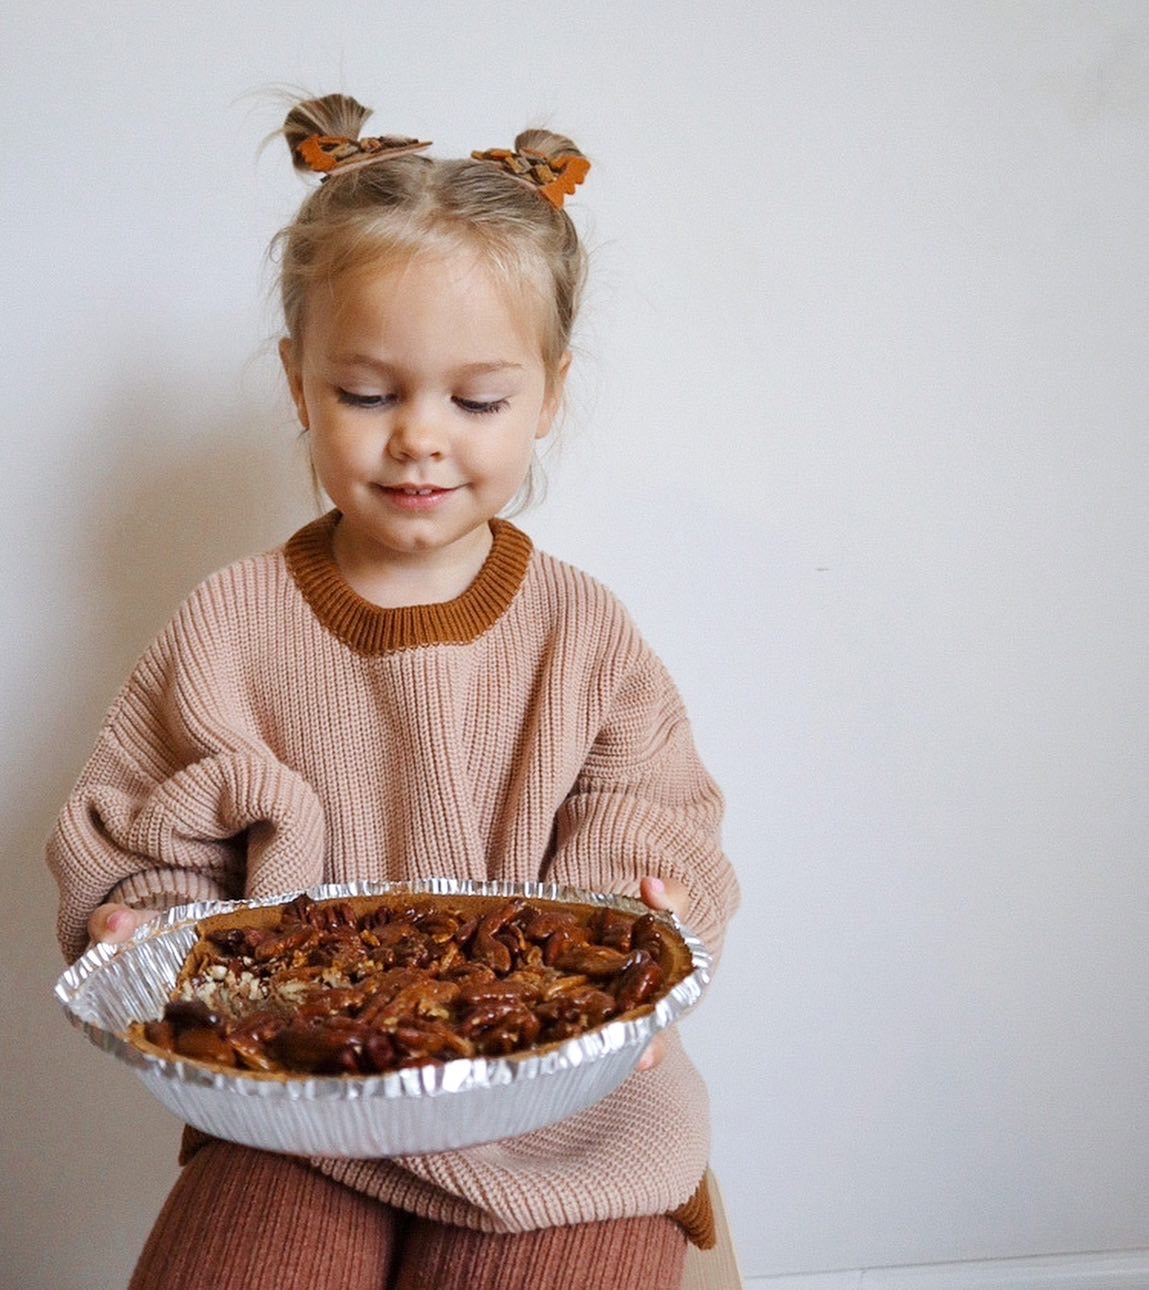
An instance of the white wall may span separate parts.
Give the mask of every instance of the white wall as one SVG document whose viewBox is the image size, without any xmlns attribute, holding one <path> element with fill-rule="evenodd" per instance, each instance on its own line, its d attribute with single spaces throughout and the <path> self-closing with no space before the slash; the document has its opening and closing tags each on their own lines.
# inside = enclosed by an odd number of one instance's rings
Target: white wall
<svg viewBox="0 0 1149 1290">
<path fill-rule="evenodd" d="M 268 343 L 276 328 L 262 248 L 303 194 L 278 145 L 257 153 L 279 111 L 246 92 L 280 82 L 353 92 L 377 107 L 376 129 L 433 137 L 441 156 L 502 144 L 540 116 L 571 133 L 597 162 L 575 208 L 596 252 L 573 410 L 548 501 L 526 524 L 541 544 L 591 569 L 620 591 L 681 681 L 706 755 L 729 794 L 728 843 L 746 892 L 721 975 L 688 1035 L 712 1086 L 718 1167 L 747 1275 L 1147 1245 L 1146 787 L 1149 5 L 1069 2 L 515 3 L 41 3 L 4 17 L 4 524 L 4 789 L 8 890 L 0 939 L 4 1048 L 1 1278 L 30 1290 L 120 1286 L 174 1172 L 175 1126 L 120 1068 L 66 1027 L 52 1003 L 54 893 L 39 857 L 42 841 L 124 673 L 188 588 L 219 563 L 280 540 L 310 514 L 305 477 Z"/>
</svg>

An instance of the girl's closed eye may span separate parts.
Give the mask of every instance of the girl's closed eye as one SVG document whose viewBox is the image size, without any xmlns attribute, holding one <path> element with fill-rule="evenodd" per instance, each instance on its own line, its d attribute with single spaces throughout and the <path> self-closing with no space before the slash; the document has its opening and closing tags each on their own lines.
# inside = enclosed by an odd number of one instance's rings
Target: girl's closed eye
<svg viewBox="0 0 1149 1290">
<path fill-rule="evenodd" d="M 387 407 L 394 399 L 394 395 L 384 394 L 362 394 L 339 387 L 337 391 L 337 397 L 340 402 L 353 408 L 376 409 Z"/>
<path fill-rule="evenodd" d="M 483 415 L 497 412 L 508 406 L 508 400 L 504 398 L 489 400 L 468 399 L 457 396 L 454 401 L 457 406 L 466 413 L 474 415 Z"/>
</svg>

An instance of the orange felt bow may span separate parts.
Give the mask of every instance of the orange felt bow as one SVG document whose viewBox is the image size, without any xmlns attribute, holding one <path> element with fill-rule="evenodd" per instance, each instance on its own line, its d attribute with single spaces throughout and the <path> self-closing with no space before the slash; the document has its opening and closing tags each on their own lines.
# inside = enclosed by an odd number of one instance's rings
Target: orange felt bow
<svg viewBox="0 0 1149 1290">
<path fill-rule="evenodd" d="M 432 144 L 414 139 L 395 136 L 371 137 L 356 140 L 349 137 L 313 135 L 302 140 L 296 147 L 296 154 L 313 171 L 327 175 L 336 171 L 343 172 L 428 148 Z"/>
<path fill-rule="evenodd" d="M 561 209 L 566 196 L 573 195 L 577 186 L 583 182 L 590 169 L 590 161 L 581 155 L 567 154 L 548 156 L 531 150 L 513 151 L 506 148 L 472 152 L 473 159 L 495 162 L 516 177 L 530 184 L 555 207 Z"/>
</svg>

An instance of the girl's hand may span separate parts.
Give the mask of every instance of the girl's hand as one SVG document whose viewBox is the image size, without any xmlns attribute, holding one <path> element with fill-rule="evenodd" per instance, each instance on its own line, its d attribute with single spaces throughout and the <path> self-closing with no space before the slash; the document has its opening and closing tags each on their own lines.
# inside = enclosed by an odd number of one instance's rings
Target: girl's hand
<svg viewBox="0 0 1149 1290">
<path fill-rule="evenodd" d="M 661 879 L 652 876 L 641 879 L 640 889 L 643 901 L 654 910 L 668 911 L 683 919 L 688 909 L 689 893 L 685 885 L 674 879 Z M 639 1061 L 637 1069 L 643 1071 L 651 1069 L 661 1062 L 665 1054 L 665 1042 L 660 1034 L 651 1043 Z"/>
<path fill-rule="evenodd" d="M 140 926 L 154 918 L 161 911 L 149 909 L 135 909 L 123 904 L 111 903 L 99 906 L 88 919 L 87 930 L 92 943 L 102 942 L 117 944 L 128 940 Z"/>
<path fill-rule="evenodd" d="M 640 888 L 642 900 L 652 909 L 671 912 L 682 920 L 688 911 L 689 893 L 685 885 L 675 879 L 662 879 L 654 877 L 646 877 L 641 880 Z"/>
</svg>

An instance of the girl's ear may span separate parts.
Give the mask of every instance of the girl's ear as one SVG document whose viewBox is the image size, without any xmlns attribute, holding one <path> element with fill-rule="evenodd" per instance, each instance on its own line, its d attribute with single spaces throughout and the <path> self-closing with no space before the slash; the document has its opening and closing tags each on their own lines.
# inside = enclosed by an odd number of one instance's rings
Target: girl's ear
<svg viewBox="0 0 1149 1290">
<path fill-rule="evenodd" d="M 562 356 L 556 376 L 551 380 L 543 406 L 535 437 L 541 439 L 549 434 L 562 403 L 566 383 L 572 359 L 572 352 L 568 349 Z"/>
<path fill-rule="evenodd" d="M 295 404 L 299 421 L 305 431 L 309 429 L 309 422 L 303 388 L 301 369 L 294 342 L 288 337 L 283 337 L 279 343 L 279 354 L 282 362 L 292 399 Z"/>
</svg>

